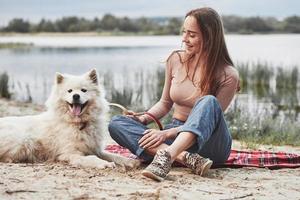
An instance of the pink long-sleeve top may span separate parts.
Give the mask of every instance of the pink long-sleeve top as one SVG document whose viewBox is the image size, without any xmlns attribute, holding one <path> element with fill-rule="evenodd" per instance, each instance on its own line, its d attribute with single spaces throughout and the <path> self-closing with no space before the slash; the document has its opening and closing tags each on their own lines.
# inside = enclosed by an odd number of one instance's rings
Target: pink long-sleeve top
<svg viewBox="0 0 300 200">
<path fill-rule="evenodd" d="M 187 118 L 197 99 L 198 99 L 202 96 L 195 96 L 194 94 L 197 89 L 189 78 L 185 78 L 186 76 L 186 69 L 180 61 L 179 53 L 173 53 L 168 60 L 166 64 L 165 75 L 165 81 L 161 99 L 151 108 L 148 111 L 158 118 L 161 118 L 167 114 L 171 109 L 174 106 L 173 118 L 175 118 L 182 121 L 186 121 Z M 218 81 L 220 84 L 218 88 L 216 93 L 216 97 L 221 105 L 223 111 L 225 111 L 229 105 L 239 87 L 239 78 L 238 71 L 234 67 L 230 66 L 226 66 L 222 72 L 220 72 L 220 81 Z"/>
</svg>

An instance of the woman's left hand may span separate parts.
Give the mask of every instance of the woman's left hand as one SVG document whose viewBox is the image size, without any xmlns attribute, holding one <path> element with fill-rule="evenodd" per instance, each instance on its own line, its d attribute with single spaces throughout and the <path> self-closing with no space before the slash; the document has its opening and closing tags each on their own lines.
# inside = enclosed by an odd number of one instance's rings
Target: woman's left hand
<svg viewBox="0 0 300 200">
<path fill-rule="evenodd" d="M 167 138 L 167 134 L 166 130 L 160 131 L 162 130 L 151 129 L 147 129 L 146 131 L 145 129 L 144 135 L 138 142 L 141 147 L 145 149 L 150 148 L 154 148 L 158 146 L 164 142 Z"/>
</svg>

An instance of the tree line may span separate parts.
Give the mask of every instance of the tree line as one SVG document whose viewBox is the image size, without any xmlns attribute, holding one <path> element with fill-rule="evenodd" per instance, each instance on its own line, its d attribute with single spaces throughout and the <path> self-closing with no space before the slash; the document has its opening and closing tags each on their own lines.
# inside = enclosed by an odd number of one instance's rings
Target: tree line
<svg viewBox="0 0 300 200">
<path fill-rule="evenodd" d="M 12 19 L 7 26 L 0 28 L 0 32 L 36 33 L 43 32 L 60 32 L 64 33 L 77 32 L 97 32 L 99 33 L 108 32 L 112 34 L 125 33 L 135 33 L 155 35 L 176 35 L 180 34 L 183 18 L 173 17 L 149 18 L 143 17 L 131 19 L 127 17 L 117 17 L 111 14 L 106 14 L 101 18 L 87 19 L 74 16 L 61 18 L 54 21 L 42 19 L 37 23 L 30 23 L 29 21 L 19 18 Z M 300 33 L 300 16 L 293 16 L 287 17 L 283 20 L 279 20 L 273 17 L 264 18 L 262 17 L 243 17 L 231 15 L 222 17 L 225 32 L 230 33 L 250 34 L 253 33 Z"/>
</svg>

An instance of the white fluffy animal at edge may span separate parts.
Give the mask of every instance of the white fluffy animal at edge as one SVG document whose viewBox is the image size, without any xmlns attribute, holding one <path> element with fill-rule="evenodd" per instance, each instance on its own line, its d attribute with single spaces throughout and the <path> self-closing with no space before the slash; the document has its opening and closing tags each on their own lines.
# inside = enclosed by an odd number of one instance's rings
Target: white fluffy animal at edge
<svg viewBox="0 0 300 200">
<path fill-rule="evenodd" d="M 108 109 L 108 105 L 104 95 L 104 90 L 99 83 L 99 79 L 96 70 L 94 69 L 80 76 L 78 76 L 56 73 L 55 80 L 51 93 L 46 103 L 47 111 L 43 113 L 36 115 L 0 118 L 0 162 L 32 162 L 57 161 L 66 162 L 76 167 L 109 168 L 115 167 L 115 163 L 120 165 L 124 165 L 130 167 L 136 167 L 141 163 L 137 160 L 129 159 L 118 155 L 105 152 L 102 145 L 104 134 L 107 134 L 107 129 L 105 116 Z"/>
</svg>

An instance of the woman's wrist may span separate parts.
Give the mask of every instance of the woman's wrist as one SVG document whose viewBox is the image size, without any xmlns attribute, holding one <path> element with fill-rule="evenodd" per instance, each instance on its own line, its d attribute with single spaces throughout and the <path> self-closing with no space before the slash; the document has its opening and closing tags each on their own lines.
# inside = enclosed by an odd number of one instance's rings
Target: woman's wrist
<svg viewBox="0 0 300 200">
<path fill-rule="evenodd" d="M 141 115 L 139 118 L 140 122 L 145 125 L 149 124 L 148 123 L 147 118 L 145 115 Z"/>
<path fill-rule="evenodd" d="M 169 139 L 176 138 L 178 131 L 179 127 L 175 127 L 175 128 L 168 129 L 165 131 L 167 131 L 166 135 L 167 139 Z"/>
</svg>

